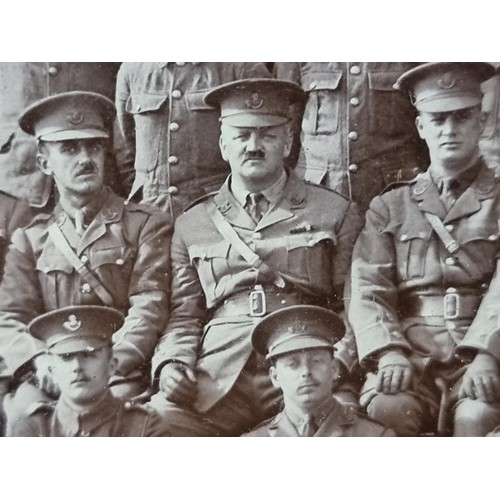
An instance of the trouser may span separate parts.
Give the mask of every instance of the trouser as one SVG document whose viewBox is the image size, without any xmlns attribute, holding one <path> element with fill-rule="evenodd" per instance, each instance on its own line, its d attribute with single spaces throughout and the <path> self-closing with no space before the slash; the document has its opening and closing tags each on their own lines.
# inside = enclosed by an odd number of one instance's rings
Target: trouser
<svg viewBox="0 0 500 500">
<path fill-rule="evenodd" d="M 154 395 L 148 404 L 161 414 L 171 428 L 174 435 L 181 436 L 238 436 L 251 430 L 264 420 L 272 417 L 281 410 L 282 398 L 281 392 L 272 386 L 268 373 L 269 369 L 268 364 L 262 356 L 253 353 L 228 393 L 206 412 L 198 412 L 167 401 L 161 392 Z"/>
<path fill-rule="evenodd" d="M 369 416 L 395 431 L 398 436 L 417 436 L 424 433 L 438 433 L 443 435 L 464 436 L 484 436 L 500 424 L 500 404 L 488 404 L 467 398 L 457 399 L 465 367 L 440 366 L 415 379 L 410 390 L 392 395 L 388 395 L 376 392 L 374 388 L 376 375 L 372 373 L 368 374 L 366 382 L 362 390 L 360 399 Z"/>
</svg>

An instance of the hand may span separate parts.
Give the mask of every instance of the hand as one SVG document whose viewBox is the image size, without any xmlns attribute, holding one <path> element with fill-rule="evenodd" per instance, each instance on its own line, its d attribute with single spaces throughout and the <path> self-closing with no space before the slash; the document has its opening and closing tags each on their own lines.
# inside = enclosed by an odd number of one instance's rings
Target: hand
<svg viewBox="0 0 500 500">
<path fill-rule="evenodd" d="M 160 374 L 159 387 L 164 394 L 167 400 L 184 406 L 192 402 L 196 396 L 197 382 L 195 374 L 193 370 L 187 366 L 183 364 L 175 362 L 170 362 L 164 366 Z"/>
<path fill-rule="evenodd" d="M 497 402 L 500 398 L 500 380 L 498 362 L 494 357 L 486 353 L 478 353 L 473 361 L 468 367 L 463 377 L 459 393 L 459 398 L 465 398 L 476 399 L 485 403 L 492 403 Z"/>
<path fill-rule="evenodd" d="M 387 395 L 405 391 L 409 388 L 412 376 L 412 366 L 409 360 L 400 351 L 388 351 L 380 356 L 378 364 L 378 370 L 376 390 Z"/>
<path fill-rule="evenodd" d="M 50 362 L 50 358 L 47 354 L 43 354 L 38 356 L 34 360 L 34 367 L 35 365 L 37 383 L 38 387 L 48 395 L 55 398 L 59 396 L 59 388 L 53 379 L 51 371 Z"/>
</svg>

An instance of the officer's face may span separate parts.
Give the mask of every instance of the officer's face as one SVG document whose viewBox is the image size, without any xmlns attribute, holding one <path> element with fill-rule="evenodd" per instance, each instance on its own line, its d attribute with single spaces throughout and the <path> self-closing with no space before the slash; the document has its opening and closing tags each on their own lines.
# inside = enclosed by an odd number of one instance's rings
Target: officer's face
<svg viewBox="0 0 500 500">
<path fill-rule="evenodd" d="M 96 401 L 104 392 L 108 384 L 110 376 L 116 363 L 114 359 L 111 359 L 111 350 L 108 348 L 101 348 L 89 352 L 85 351 L 65 354 L 52 354 L 51 369 L 54 380 L 59 387 L 62 397 L 71 402 L 78 405 L 89 405 Z"/>
<path fill-rule="evenodd" d="M 102 188 L 104 176 L 105 144 L 104 139 L 84 139 L 80 140 L 69 140 L 57 142 L 46 142 L 41 145 L 39 154 L 37 158 L 40 168 L 48 175 L 53 175 L 62 197 L 73 196 L 88 196 L 97 192 Z"/>
<path fill-rule="evenodd" d="M 264 188 L 274 183 L 281 176 L 284 166 L 284 159 L 289 155 L 292 141 L 289 126 L 285 125 L 258 128 L 246 127 L 239 127 L 223 124 L 221 128 L 220 148 L 223 157 L 230 165 L 233 176 L 237 177 L 248 187 Z"/>
<path fill-rule="evenodd" d="M 270 368 L 270 376 L 274 386 L 281 389 L 284 397 L 285 405 L 291 405 L 307 411 L 313 410 L 324 402 L 327 398 L 331 398 L 334 373 L 333 356 L 330 350 L 323 348 L 318 348 L 293 352 L 276 357 L 275 365 Z"/>
<path fill-rule="evenodd" d="M 421 112 L 416 121 L 417 127 L 420 137 L 426 141 L 432 162 L 443 165 L 462 165 L 474 159 L 479 153 L 479 139 L 483 131 L 485 118 L 479 107 L 473 107 L 455 111 L 439 113 Z"/>
</svg>

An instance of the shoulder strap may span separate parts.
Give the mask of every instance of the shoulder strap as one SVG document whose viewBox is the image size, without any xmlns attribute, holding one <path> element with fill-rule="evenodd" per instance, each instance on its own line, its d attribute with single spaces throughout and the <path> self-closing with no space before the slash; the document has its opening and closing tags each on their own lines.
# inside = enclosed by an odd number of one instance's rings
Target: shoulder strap
<svg viewBox="0 0 500 500">
<path fill-rule="evenodd" d="M 213 201 L 209 201 L 207 208 L 207 211 L 219 232 L 224 238 L 227 241 L 232 244 L 239 254 L 244 258 L 247 263 L 256 268 L 258 268 L 262 263 L 262 259 L 246 245 L 246 243 L 242 240 L 234 229 L 221 214 Z"/>
<path fill-rule="evenodd" d="M 78 257 L 74 252 L 57 224 L 53 223 L 48 228 L 48 233 L 56 246 L 78 273 L 92 288 L 105 305 L 112 307 L 114 306 L 114 301 L 112 297 L 101 282 L 96 278 L 86 266 Z"/>
<path fill-rule="evenodd" d="M 455 256 L 462 265 L 467 273 L 474 279 L 479 280 L 484 276 L 476 264 L 460 246 L 458 243 L 446 229 L 441 219 L 437 215 L 425 212 L 424 214 L 436 234 L 442 242 L 449 253 Z"/>
</svg>

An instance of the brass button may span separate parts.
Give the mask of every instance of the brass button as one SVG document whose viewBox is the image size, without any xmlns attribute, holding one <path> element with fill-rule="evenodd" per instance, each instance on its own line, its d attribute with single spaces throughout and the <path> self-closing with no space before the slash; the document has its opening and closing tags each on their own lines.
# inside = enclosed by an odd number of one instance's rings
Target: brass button
<svg viewBox="0 0 500 500">
<path fill-rule="evenodd" d="M 183 62 L 177 62 L 176 64 L 179 66 L 183 66 L 187 63 Z"/>
<path fill-rule="evenodd" d="M 497 239 L 497 235 L 490 235 L 489 237 L 488 235 L 488 240 L 491 241 L 496 241 Z"/>
<path fill-rule="evenodd" d="M 405 234 L 401 235 L 400 240 L 400 241 L 404 242 L 408 240 L 409 236 L 408 238 L 408 235 Z"/>
<path fill-rule="evenodd" d="M 56 76 L 58 74 L 58 70 L 57 67 L 53 66 L 50 66 L 48 70 L 48 73 L 52 76 Z"/>
<path fill-rule="evenodd" d="M 348 170 L 353 173 L 356 173 L 358 170 L 358 165 L 356 164 L 352 164 L 348 166 Z"/>
<path fill-rule="evenodd" d="M 82 293 L 90 293 L 92 290 L 91 286 L 87 283 L 84 283 L 81 288 Z"/>
<path fill-rule="evenodd" d="M 178 164 L 178 158 L 175 156 L 170 156 L 168 159 L 168 163 L 171 165 L 175 165 Z"/>
<path fill-rule="evenodd" d="M 252 239 L 254 239 L 258 240 L 262 239 L 262 234 L 258 232 L 256 232 L 252 234 Z"/>
<path fill-rule="evenodd" d="M 350 69 L 350 73 L 354 75 L 359 75 L 361 72 L 361 68 L 359 66 L 355 65 L 353 65 Z"/>
<path fill-rule="evenodd" d="M 359 100 L 360 99 L 356 97 L 352 97 L 350 100 L 350 104 L 354 106 L 358 106 L 360 102 Z"/>
<path fill-rule="evenodd" d="M 173 122 L 169 124 L 169 130 L 173 132 L 174 132 L 178 131 L 180 127 L 178 123 L 174 122 Z"/>
<path fill-rule="evenodd" d="M 86 255 L 83 255 L 80 260 L 81 260 L 82 263 L 85 264 L 87 263 L 89 259 L 88 258 Z"/>
<path fill-rule="evenodd" d="M 454 226 L 450 224 L 447 224 L 445 227 L 447 231 L 451 232 L 454 228 Z"/>
<path fill-rule="evenodd" d="M 177 90 L 173 90 L 171 94 L 174 99 L 178 99 L 182 97 L 182 94 L 180 90 L 176 89 Z"/>
<path fill-rule="evenodd" d="M 358 133 L 354 131 L 352 131 L 348 133 L 348 139 L 354 141 L 358 139 Z"/>
<path fill-rule="evenodd" d="M 455 329 L 456 325 L 454 322 L 448 321 L 447 322 L 447 327 L 452 330 Z"/>
<path fill-rule="evenodd" d="M 445 259 L 445 264 L 448 265 L 455 265 L 455 259 L 451 257 L 449 257 Z"/>
<path fill-rule="evenodd" d="M 175 186 L 169 186 L 169 188 L 167 190 L 168 193 L 172 195 L 174 195 L 178 193 L 178 188 Z"/>
<path fill-rule="evenodd" d="M 447 295 L 449 293 L 457 293 L 457 289 L 452 287 L 451 287 L 447 289 L 446 290 Z"/>
<path fill-rule="evenodd" d="M 44 267 L 43 271 L 46 273 L 49 273 L 51 269 L 49 266 L 45 266 L 47 267 Z"/>
<path fill-rule="evenodd" d="M 116 264 L 120 266 L 122 266 L 124 264 L 124 260 L 122 258 L 118 258 L 116 261 Z"/>
<path fill-rule="evenodd" d="M 316 88 L 316 82 L 311 82 L 309 85 L 309 89 L 313 90 L 314 89 Z"/>
</svg>

